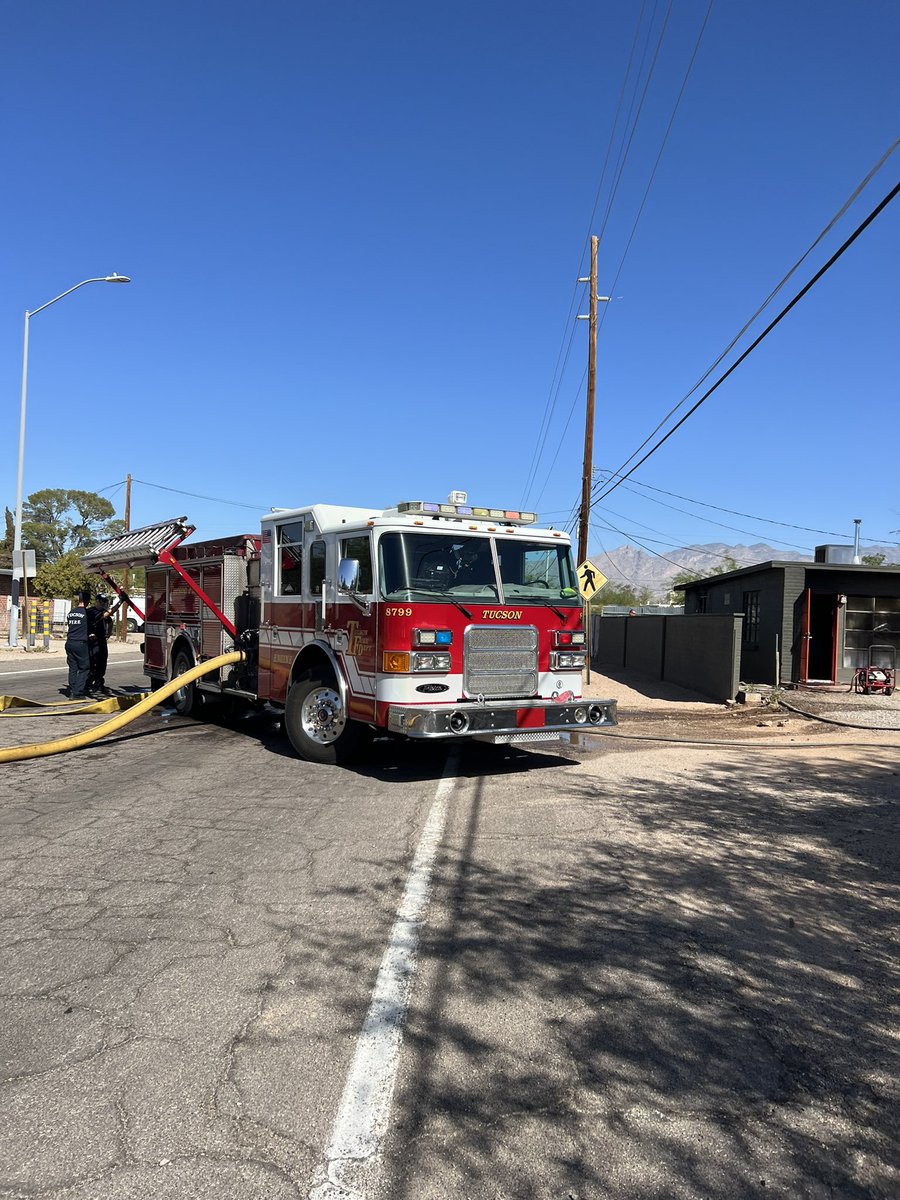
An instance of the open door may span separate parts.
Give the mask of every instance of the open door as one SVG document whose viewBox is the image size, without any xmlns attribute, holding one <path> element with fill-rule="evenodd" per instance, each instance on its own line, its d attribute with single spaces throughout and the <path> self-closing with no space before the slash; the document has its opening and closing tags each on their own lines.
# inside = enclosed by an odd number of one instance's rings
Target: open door
<svg viewBox="0 0 900 1200">
<path fill-rule="evenodd" d="M 809 658 L 811 635 L 811 589 L 807 586 L 800 597 L 800 609 L 799 682 L 806 682 L 809 677 Z"/>
</svg>

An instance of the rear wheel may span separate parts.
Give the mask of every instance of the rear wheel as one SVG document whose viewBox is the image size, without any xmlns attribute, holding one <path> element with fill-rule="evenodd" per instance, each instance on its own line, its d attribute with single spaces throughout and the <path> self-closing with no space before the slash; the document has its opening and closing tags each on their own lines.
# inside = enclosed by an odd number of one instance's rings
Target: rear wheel
<svg viewBox="0 0 900 1200">
<path fill-rule="evenodd" d="M 287 735 L 295 751 L 306 760 L 327 765 L 340 765 L 357 760 L 371 741 L 371 732 L 367 726 L 349 719 L 336 681 L 332 676 L 317 675 L 302 677 L 291 686 L 286 702 L 284 722 Z"/>
<path fill-rule="evenodd" d="M 198 716 L 203 703 L 203 696 L 197 688 L 195 683 L 188 683 L 179 688 L 172 696 L 172 704 L 178 714 L 182 716 Z M 189 671 L 195 665 L 187 651 L 182 649 L 177 651 L 173 660 L 172 677 L 173 679 Z"/>
</svg>

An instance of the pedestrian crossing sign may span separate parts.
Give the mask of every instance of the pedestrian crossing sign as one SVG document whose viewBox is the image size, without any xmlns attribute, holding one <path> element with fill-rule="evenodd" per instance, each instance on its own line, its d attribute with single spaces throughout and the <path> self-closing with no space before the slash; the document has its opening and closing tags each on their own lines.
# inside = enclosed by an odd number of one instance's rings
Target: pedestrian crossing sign
<svg viewBox="0 0 900 1200">
<path fill-rule="evenodd" d="M 589 602 L 593 597 L 608 581 L 607 577 L 587 558 L 578 566 L 576 574 L 578 578 L 580 595 Z"/>
</svg>

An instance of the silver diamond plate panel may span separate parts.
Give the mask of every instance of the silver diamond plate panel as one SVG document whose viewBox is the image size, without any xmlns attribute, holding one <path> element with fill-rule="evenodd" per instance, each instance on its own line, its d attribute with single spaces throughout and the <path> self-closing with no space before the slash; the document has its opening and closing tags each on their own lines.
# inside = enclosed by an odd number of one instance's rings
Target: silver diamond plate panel
<svg viewBox="0 0 900 1200">
<path fill-rule="evenodd" d="M 466 631 L 464 646 L 464 694 L 468 696 L 502 697 L 509 698 L 534 696 L 538 685 L 537 657 L 538 637 L 536 628 L 532 626 L 496 627 L 492 626 L 473 626 Z"/>
</svg>

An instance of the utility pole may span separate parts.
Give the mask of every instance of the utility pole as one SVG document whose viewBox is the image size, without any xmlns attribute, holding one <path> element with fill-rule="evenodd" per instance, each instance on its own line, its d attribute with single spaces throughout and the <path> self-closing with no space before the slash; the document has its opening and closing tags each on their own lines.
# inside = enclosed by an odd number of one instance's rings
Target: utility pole
<svg viewBox="0 0 900 1200">
<path fill-rule="evenodd" d="M 127 534 L 130 530 L 131 489 L 132 477 L 128 472 L 126 479 L 125 507 L 124 512 L 124 530 Z M 125 605 L 120 611 L 119 641 L 127 641 L 128 618 L 129 608 Z M 123 589 L 128 595 L 130 581 L 129 570 L 126 565 L 123 572 Z"/>
<path fill-rule="evenodd" d="M 597 293 L 597 270 L 598 236 L 591 236 L 590 276 L 579 278 L 578 283 L 586 282 L 590 284 L 589 314 L 576 316 L 578 320 L 589 320 L 589 330 L 587 392 L 581 503 L 579 522 L 578 551 L 577 560 L 579 564 L 587 558 L 592 476 L 596 374 L 597 306 L 599 301 L 608 301 L 610 297 L 600 297 Z"/>
</svg>

